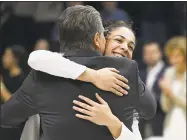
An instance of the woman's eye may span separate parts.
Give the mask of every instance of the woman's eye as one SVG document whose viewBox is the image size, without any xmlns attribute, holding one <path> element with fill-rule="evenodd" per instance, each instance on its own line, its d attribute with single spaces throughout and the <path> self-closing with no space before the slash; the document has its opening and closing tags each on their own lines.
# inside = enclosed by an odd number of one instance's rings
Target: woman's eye
<svg viewBox="0 0 187 140">
<path fill-rule="evenodd" d="M 119 39 L 114 39 L 118 42 L 121 43 L 123 42 Z"/>
<path fill-rule="evenodd" d="M 127 46 L 129 47 L 132 52 L 134 49 L 132 46 Z"/>
</svg>

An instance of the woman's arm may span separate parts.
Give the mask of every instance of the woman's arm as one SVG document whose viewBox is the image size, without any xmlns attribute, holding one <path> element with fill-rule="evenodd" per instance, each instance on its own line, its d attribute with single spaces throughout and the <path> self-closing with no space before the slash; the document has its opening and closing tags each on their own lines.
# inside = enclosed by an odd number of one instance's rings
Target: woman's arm
<svg viewBox="0 0 187 140">
<path fill-rule="evenodd" d="M 98 70 L 94 70 L 86 67 L 82 65 L 78 64 L 63 57 L 62 54 L 50 52 L 50 51 L 43 50 L 39 50 L 31 53 L 29 57 L 28 62 L 29 66 L 34 69 L 40 71 L 56 76 L 61 77 L 80 80 L 80 81 L 89 82 L 93 83 L 98 88 L 103 90 L 112 92 L 117 95 L 122 96 L 123 94 L 127 94 L 127 91 L 124 89 L 129 89 L 129 86 L 125 83 L 128 83 L 128 80 L 124 77 L 118 74 L 119 73 L 116 69 L 112 68 L 106 68 Z"/>
<path fill-rule="evenodd" d="M 83 103 L 74 99 L 73 103 L 78 106 L 73 106 L 73 109 L 85 115 L 77 114 L 75 115 L 79 118 L 90 121 L 98 125 L 100 125 L 107 126 L 111 133 L 113 137 L 117 140 L 142 140 L 141 137 L 139 139 L 138 135 L 134 134 L 114 115 L 113 114 L 110 108 L 106 102 L 97 94 L 96 93 L 96 97 L 100 103 L 100 104 L 95 102 L 88 98 L 83 96 L 79 96 L 79 98 L 85 102 L 87 103 Z"/>
<path fill-rule="evenodd" d="M 63 54 L 58 53 L 54 53 L 50 51 L 42 50 L 37 50 L 39 51 L 34 51 L 29 55 L 28 64 L 31 68 L 36 70 L 39 71 L 47 73 L 55 76 L 67 78 L 73 79 L 77 79 L 86 69 L 86 67 L 82 65 L 80 65 L 63 57 Z"/>
</svg>

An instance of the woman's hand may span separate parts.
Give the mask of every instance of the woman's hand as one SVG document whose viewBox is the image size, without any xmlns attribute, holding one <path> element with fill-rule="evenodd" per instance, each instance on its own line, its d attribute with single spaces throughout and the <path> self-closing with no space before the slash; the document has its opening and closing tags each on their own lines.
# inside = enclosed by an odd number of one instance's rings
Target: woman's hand
<svg viewBox="0 0 187 140">
<path fill-rule="evenodd" d="M 169 79 L 163 78 L 159 81 L 159 85 L 165 95 L 171 98 L 173 98 L 174 95 L 172 93 L 170 81 L 167 80 Z"/>
<path fill-rule="evenodd" d="M 78 78 L 78 80 L 91 82 L 92 83 L 98 88 L 102 90 L 111 92 L 119 96 L 127 95 L 128 94 L 127 90 L 128 90 L 131 88 L 127 85 L 128 81 L 125 77 L 124 77 L 119 74 L 119 71 L 114 68 L 105 68 L 98 70 L 94 70 L 87 68 L 85 72 Z"/>
<path fill-rule="evenodd" d="M 86 97 L 80 95 L 79 98 L 87 103 L 83 103 L 79 101 L 75 100 L 74 99 L 73 103 L 78 106 L 73 106 L 73 109 L 81 113 L 85 115 L 77 114 L 76 115 L 77 117 L 83 119 L 88 120 L 98 125 L 101 125 L 108 126 L 110 122 L 114 117 L 110 108 L 106 102 L 97 94 L 96 93 L 96 97 L 101 104 L 97 103 Z"/>
<path fill-rule="evenodd" d="M 85 115 L 77 114 L 76 113 L 76 117 L 86 120 L 90 121 L 98 125 L 100 125 L 107 126 L 109 130 L 114 138 L 118 138 L 120 136 L 122 129 L 122 124 L 120 120 L 114 115 L 113 115 L 111 110 L 107 103 L 97 94 L 96 93 L 96 97 L 101 104 L 97 103 L 86 97 L 80 95 L 79 98 L 87 103 L 83 103 L 79 101 L 74 100 L 73 103 L 78 106 L 73 106 L 73 109 L 81 113 Z"/>
<path fill-rule="evenodd" d="M 117 95 L 122 96 L 123 94 L 127 95 L 129 93 L 125 90 L 129 90 L 131 88 L 127 85 L 128 81 L 125 77 L 120 75 L 118 70 L 117 70 L 114 68 L 102 68 L 104 69 L 97 70 L 98 75 L 95 78 L 95 82 L 93 84 L 97 87 L 102 89 L 102 85 L 103 85 L 103 89 L 107 89 L 105 90 L 108 91 L 112 92 Z"/>
</svg>

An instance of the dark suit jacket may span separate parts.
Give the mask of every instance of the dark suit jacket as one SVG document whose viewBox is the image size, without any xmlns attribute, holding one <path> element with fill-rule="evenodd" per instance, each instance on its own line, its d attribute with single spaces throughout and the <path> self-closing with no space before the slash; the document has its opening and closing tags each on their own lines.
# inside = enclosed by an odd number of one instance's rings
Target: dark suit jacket
<svg viewBox="0 0 187 140">
<path fill-rule="evenodd" d="M 99 126 L 92 123 L 88 121 L 82 120 L 75 117 L 75 112 L 72 108 L 73 104 L 72 101 L 77 98 L 80 94 L 88 97 L 96 101 L 95 93 L 98 93 L 107 101 L 113 112 L 120 120 L 124 122 L 127 127 L 131 130 L 132 123 L 133 109 L 136 109 L 140 114 L 142 116 L 148 119 L 153 117 L 155 115 L 156 107 L 156 102 L 153 96 L 149 92 L 145 92 L 145 88 L 139 79 L 138 68 L 136 62 L 126 58 L 108 57 L 103 57 L 98 53 L 94 51 L 86 51 L 84 52 L 73 52 L 65 54 L 64 56 L 75 62 L 82 64 L 94 69 L 98 69 L 106 67 L 113 67 L 119 70 L 123 76 L 125 76 L 129 81 L 129 85 L 131 88 L 129 91 L 129 95 L 127 96 L 120 97 L 113 94 L 102 91 L 97 88 L 93 84 L 56 77 L 40 72 L 35 71 L 33 70 L 26 79 L 20 89 L 14 94 L 10 100 L 3 105 L 1 109 L 2 113 L 1 117 L 3 126 L 15 126 L 21 123 L 27 118 L 32 115 L 39 113 L 41 117 L 43 132 L 44 130 L 44 139 L 48 140 L 113 140 L 113 138 L 105 126 Z"/>
<path fill-rule="evenodd" d="M 157 105 L 157 111 L 161 111 L 162 113 L 161 105 L 160 107 L 160 102 L 161 90 L 159 86 L 159 80 L 162 78 L 165 71 L 167 67 L 167 65 L 164 65 L 163 67 L 158 74 L 152 88 L 152 93 L 155 97 L 157 102 L 158 107 Z M 148 72 L 146 70 L 142 70 L 140 73 L 140 75 L 142 79 L 143 82 L 146 82 L 146 80 Z"/>
</svg>

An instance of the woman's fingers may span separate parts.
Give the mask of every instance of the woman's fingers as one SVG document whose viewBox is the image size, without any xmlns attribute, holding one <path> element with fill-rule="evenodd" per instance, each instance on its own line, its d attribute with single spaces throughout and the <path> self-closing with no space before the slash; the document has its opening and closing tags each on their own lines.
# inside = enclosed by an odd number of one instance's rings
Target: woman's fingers
<svg viewBox="0 0 187 140">
<path fill-rule="evenodd" d="M 76 100 L 74 100 L 73 103 L 78 106 L 91 111 L 94 110 L 92 109 L 94 108 L 89 105 Z"/>
<path fill-rule="evenodd" d="M 97 106 L 99 104 L 86 97 L 81 95 L 78 96 L 78 97 L 87 103 L 93 106 Z"/>
<path fill-rule="evenodd" d="M 113 88 L 111 88 L 110 91 L 111 92 L 119 96 L 123 96 L 123 93 L 120 92 Z"/>
<path fill-rule="evenodd" d="M 115 84 L 119 85 L 119 86 L 128 90 L 131 88 L 128 86 L 128 85 L 121 81 L 117 79 L 115 80 Z"/>
<path fill-rule="evenodd" d="M 107 68 L 111 71 L 116 73 L 120 73 L 119 72 L 117 69 L 113 68 Z"/>
<path fill-rule="evenodd" d="M 125 77 L 120 75 L 121 74 L 114 73 L 116 78 L 126 83 L 128 83 L 128 81 Z"/>
<path fill-rule="evenodd" d="M 76 114 L 76 118 L 77 116 L 78 118 L 90 121 L 92 121 L 91 117 L 79 114 Z"/>
<path fill-rule="evenodd" d="M 100 97 L 98 93 L 96 93 L 96 97 L 98 101 L 102 104 L 107 104 L 107 102 L 106 102 Z"/>
<path fill-rule="evenodd" d="M 80 108 L 75 106 L 73 106 L 73 109 L 79 112 L 80 113 L 82 113 L 89 116 L 93 116 L 93 113 L 85 109 Z"/>
<path fill-rule="evenodd" d="M 126 95 L 129 93 L 118 85 L 116 83 L 113 88 L 119 92 Z"/>
</svg>

